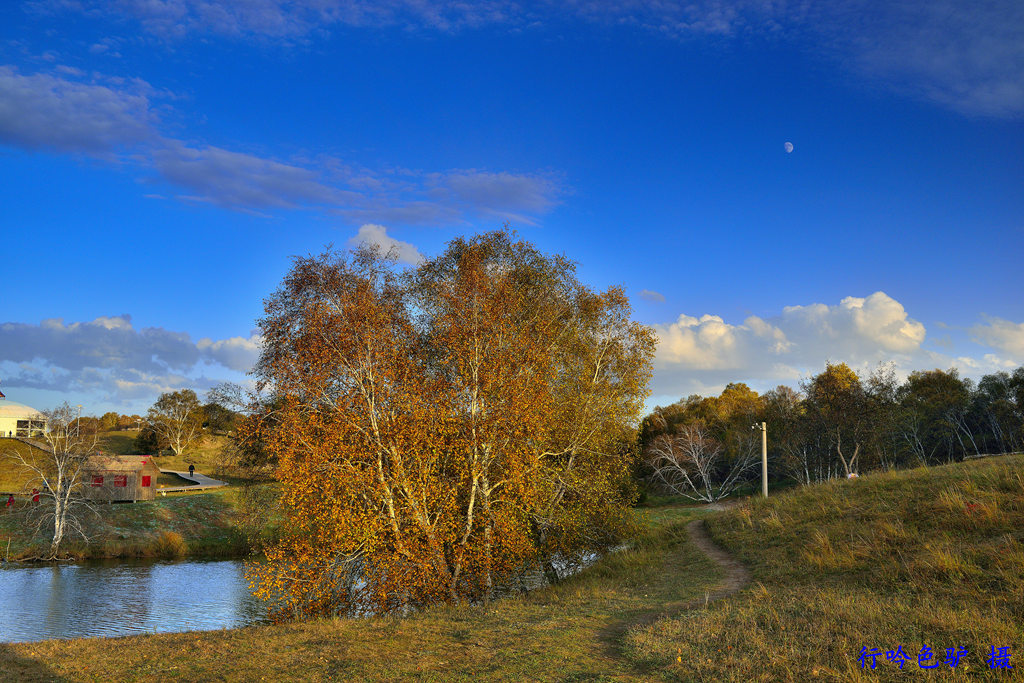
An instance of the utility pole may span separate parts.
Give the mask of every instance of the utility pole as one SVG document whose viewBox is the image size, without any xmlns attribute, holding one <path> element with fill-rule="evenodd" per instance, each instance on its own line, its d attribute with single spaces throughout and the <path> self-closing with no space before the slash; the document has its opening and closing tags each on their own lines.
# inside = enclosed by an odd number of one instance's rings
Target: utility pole
<svg viewBox="0 0 1024 683">
<path fill-rule="evenodd" d="M 761 444 L 762 466 L 762 491 L 763 497 L 768 497 L 768 485 L 767 462 L 767 426 L 765 421 L 760 423 L 752 425 L 752 429 L 761 430 Z"/>
</svg>

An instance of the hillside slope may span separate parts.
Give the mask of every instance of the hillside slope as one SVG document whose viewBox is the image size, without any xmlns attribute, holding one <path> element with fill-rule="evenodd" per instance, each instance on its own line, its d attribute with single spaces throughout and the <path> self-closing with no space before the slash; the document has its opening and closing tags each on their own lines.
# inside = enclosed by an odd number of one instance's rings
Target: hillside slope
<svg viewBox="0 0 1024 683">
<path fill-rule="evenodd" d="M 713 539 L 746 563 L 753 575 L 752 588 L 703 611 L 665 620 L 630 635 L 629 653 L 638 664 L 660 668 L 685 680 L 822 680 L 837 679 L 894 680 L 920 670 L 918 658 L 926 645 L 934 655 L 925 664 L 939 663 L 933 674 L 952 675 L 947 648 L 969 651 L 956 667 L 958 677 L 1020 678 L 1024 669 L 1024 456 L 1011 455 L 938 467 L 872 475 L 793 490 L 769 499 L 752 498 L 729 512 L 707 519 Z M 992 671 L 987 661 L 993 648 L 1008 647 L 1015 670 Z M 859 658 L 864 647 L 881 651 L 874 670 L 861 668 Z M 909 658 L 902 670 L 885 655 L 899 646 Z"/>
</svg>

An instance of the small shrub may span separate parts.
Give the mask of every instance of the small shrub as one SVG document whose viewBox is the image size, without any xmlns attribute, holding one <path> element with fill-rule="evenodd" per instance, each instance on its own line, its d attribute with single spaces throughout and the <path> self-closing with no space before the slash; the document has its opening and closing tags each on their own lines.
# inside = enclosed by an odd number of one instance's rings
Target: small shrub
<svg viewBox="0 0 1024 683">
<path fill-rule="evenodd" d="M 183 557 L 187 554 L 187 546 L 183 538 L 179 533 L 171 531 L 163 531 L 157 538 L 154 546 L 155 554 L 160 557 L 171 559 L 175 559 Z"/>
</svg>

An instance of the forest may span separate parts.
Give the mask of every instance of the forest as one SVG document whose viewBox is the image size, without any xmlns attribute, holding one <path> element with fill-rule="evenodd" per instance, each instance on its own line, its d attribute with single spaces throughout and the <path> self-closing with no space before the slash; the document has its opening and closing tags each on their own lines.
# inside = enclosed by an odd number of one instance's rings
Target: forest
<svg viewBox="0 0 1024 683">
<path fill-rule="evenodd" d="M 944 464 L 982 455 L 1015 452 L 1024 447 L 1024 367 L 983 376 L 978 382 L 960 376 L 957 369 L 914 371 L 901 382 L 890 364 L 881 365 L 864 378 L 844 363 L 828 364 L 824 370 L 800 383 L 799 390 L 781 385 L 760 395 L 742 383 L 729 384 L 718 397 L 693 395 L 665 407 L 658 407 L 643 420 L 639 440 L 640 461 L 637 476 L 653 490 L 710 502 L 723 498 L 757 476 L 761 452 L 760 424 L 766 424 L 770 480 L 808 484 L 841 477 L 852 477 L 861 472 Z"/>
</svg>

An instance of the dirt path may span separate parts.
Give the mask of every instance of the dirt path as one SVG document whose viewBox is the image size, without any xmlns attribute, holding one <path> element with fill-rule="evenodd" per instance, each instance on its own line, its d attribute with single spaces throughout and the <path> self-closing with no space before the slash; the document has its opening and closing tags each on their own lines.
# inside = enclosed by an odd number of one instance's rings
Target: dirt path
<svg viewBox="0 0 1024 683">
<path fill-rule="evenodd" d="M 601 636 L 606 645 L 609 656 L 621 658 L 623 645 L 622 638 L 628 630 L 649 626 L 660 619 L 674 616 L 700 607 L 728 596 L 741 590 L 750 583 L 751 577 L 746 567 L 713 542 L 707 532 L 703 518 L 687 523 L 686 529 L 690 540 L 697 549 L 703 553 L 722 569 L 725 575 L 716 590 L 682 604 L 677 603 L 673 606 L 650 611 L 619 622 L 602 629 Z M 716 509 L 725 509 L 736 503 L 720 503 Z"/>
<path fill-rule="evenodd" d="M 725 571 L 724 586 L 716 592 L 708 594 L 704 602 L 712 602 L 732 594 L 744 588 L 749 584 L 751 579 L 750 574 L 746 567 L 713 542 L 708 534 L 703 520 L 694 520 L 687 525 L 687 530 L 694 545 L 717 564 Z"/>
</svg>

